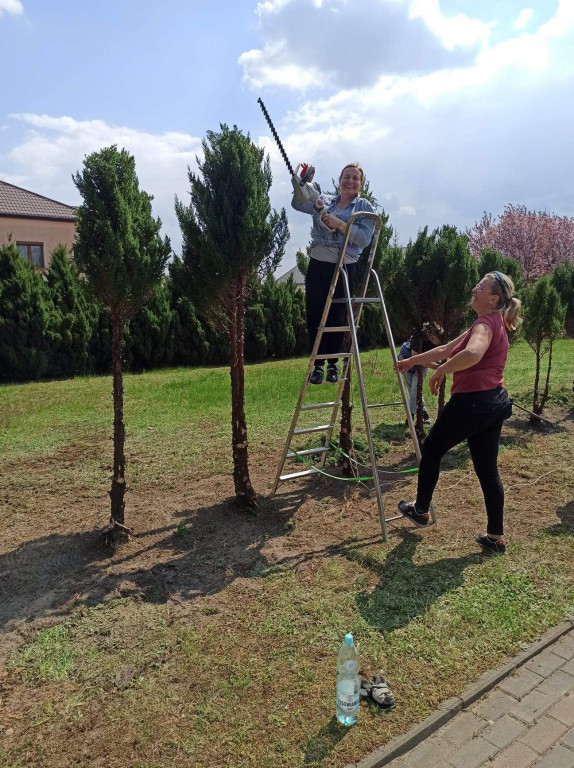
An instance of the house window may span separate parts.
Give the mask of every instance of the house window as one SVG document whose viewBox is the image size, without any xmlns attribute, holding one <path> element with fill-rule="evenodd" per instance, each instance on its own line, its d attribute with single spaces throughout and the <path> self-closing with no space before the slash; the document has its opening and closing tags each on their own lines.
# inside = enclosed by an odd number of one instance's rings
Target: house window
<svg viewBox="0 0 574 768">
<path fill-rule="evenodd" d="M 35 266 L 39 268 L 44 268 L 43 243 L 26 243 L 18 242 L 17 247 L 24 258 L 31 262 Z"/>
</svg>

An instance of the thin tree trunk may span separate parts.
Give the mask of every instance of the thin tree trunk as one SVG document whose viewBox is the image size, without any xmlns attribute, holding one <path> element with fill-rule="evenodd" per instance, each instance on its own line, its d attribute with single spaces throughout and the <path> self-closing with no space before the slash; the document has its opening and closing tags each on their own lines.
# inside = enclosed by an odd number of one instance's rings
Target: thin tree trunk
<svg viewBox="0 0 574 768">
<path fill-rule="evenodd" d="M 125 505 L 124 498 L 126 490 L 125 473 L 125 427 L 123 419 L 123 388 L 122 347 L 124 324 L 124 319 L 120 309 L 114 308 L 111 312 L 112 338 L 113 403 L 114 409 L 113 436 L 114 449 L 112 483 L 109 493 L 111 501 L 111 527 L 106 533 L 106 541 L 113 546 L 117 546 L 120 542 L 129 538 L 129 529 L 125 527 L 124 513 Z"/>
<path fill-rule="evenodd" d="M 417 365 L 417 389 L 416 404 L 415 425 L 415 429 L 419 443 L 422 447 L 425 437 L 423 417 L 422 399 L 423 387 L 423 382 L 422 377 L 420 374 L 420 367 Z"/>
<path fill-rule="evenodd" d="M 247 293 L 247 283 L 245 275 L 240 273 L 232 287 L 231 306 L 231 315 L 229 328 L 231 361 L 230 368 L 232 404 L 232 445 L 234 486 L 237 500 L 241 506 L 256 507 L 256 494 L 249 478 L 247 427 L 244 404 L 244 336 L 245 300 Z"/>
<path fill-rule="evenodd" d="M 548 364 L 544 391 L 542 395 L 540 406 L 540 412 L 541 414 L 549 397 L 549 383 L 551 370 L 552 360 L 553 342 L 554 341 L 550 340 L 549 353 Z"/>
<path fill-rule="evenodd" d="M 345 452 L 348 457 L 353 457 L 352 424 L 352 406 L 350 394 L 351 392 L 351 366 L 349 361 L 346 376 L 347 380 L 344 383 L 341 400 L 341 422 L 339 438 L 339 443 L 341 450 Z M 342 463 L 342 468 L 344 473 L 349 476 L 353 475 L 353 470 L 350 458 L 344 457 Z"/>
<path fill-rule="evenodd" d="M 533 412 L 538 415 L 541 412 L 539 402 L 539 391 L 540 369 L 541 361 L 540 346 L 538 346 L 535 351 L 536 356 L 536 360 L 535 379 L 533 393 Z"/>
</svg>

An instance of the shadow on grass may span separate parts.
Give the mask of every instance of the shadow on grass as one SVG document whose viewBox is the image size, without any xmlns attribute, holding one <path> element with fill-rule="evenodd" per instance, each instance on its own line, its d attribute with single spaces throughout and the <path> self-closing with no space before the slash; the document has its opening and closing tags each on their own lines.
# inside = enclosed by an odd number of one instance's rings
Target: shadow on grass
<svg viewBox="0 0 574 768">
<path fill-rule="evenodd" d="M 421 536 L 401 530 L 402 540 L 388 555 L 384 563 L 356 552 L 346 553 L 349 558 L 359 561 L 362 566 L 376 573 L 380 580 L 380 585 L 370 592 L 362 592 L 355 597 L 360 613 L 370 625 L 383 632 L 394 631 L 404 626 L 427 611 L 430 604 L 446 593 L 455 589 L 463 583 L 463 572 L 469 565 L 480 562 L 480 553 L 454 558 L 447 558 L 428 564 L 418 565 L 412 561 Z"/>
<path fill-rule="evenodd" d="M 339 724 L 339 723 L 334 715 L 328 722 L 324 724 L 318 732 L 307 741 L 303 765 L 318 768 L 327 756 L 328 757 L 338 744 L 348 733 L 349 729 Z"/>
<path fill-rule="evenodd" d="M 574 535 L 574 501 L 572 501 L 556 509 L 557 515 L 561 522 L 547 528 L 545 532 L 551 535 L 558 536 Z"/>
<path fill-rule="evenodd" d="M 61 617 L 79 605 L 92 606 L 118 597 L 130 597 L 147 602 L 162 603 L 172 600 L 181 604 L 202 595 L 218 591 L 238 577 L 249 575 L 262 558 L 261 551 L 269 539 L 285 535 L 289 530 L 289 522 L 307 495 L 304 488 L 294 490 L 262 501 L 260 514 L 248 514 L 238 509 L 232 497 L 213 505 L 175 512 L 181 523 L 138 532 L 130 542 L 114 553 L 103 546 L 101 531 L 49 535 L 27 542 L 0 556 L 0 628 L 10 628 L 14 622 Z"/>
</svg>

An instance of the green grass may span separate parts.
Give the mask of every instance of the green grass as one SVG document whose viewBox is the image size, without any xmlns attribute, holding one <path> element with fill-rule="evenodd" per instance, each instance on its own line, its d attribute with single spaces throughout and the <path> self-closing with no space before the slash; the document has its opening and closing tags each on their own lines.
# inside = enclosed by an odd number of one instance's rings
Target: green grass
<svg viewBox="0 0 574 768">
<path fill-rule="evenodd" d="M 12 652 L 0 705 L 9 727 L 0 725 L 0 767 L 106 765 L 110 768 L 211 768 L 215 765 L 233 768 L 343 768 L 405 730 L 487 670 L 511 656 L 574 610 L 574 522 L 571 514 L 573 449 L 572 432 L 562 428 L 546 434 L 531 433 L 519 415 L 506 426 L 500 460 L 506 487 L 510 544 L 507 558 L 481 558 L 469 533 L 483 523 L 482 502 L 464 448 L 454 452 L 439 486 L 440 526 L 420 534 L 402 524 L 392 529 L 386 544 L 379 539 L 374 499 L 363 489 L 347 485 L 343 494 L 328 480 L 304 486 L 299 505 L 281 526 L 270 519 L 230 517 L 207 543 L 198 536 L 193 480 L 230 474 L 229 371 L 225 368 L 168 370 L 125 377 L 128 477 L 127 523 L 134 504 L 154 504 L 171 492 L 187 499 L 186 514 L 174 508 L 156 522 L 169 530 L 156 546 L 157 563 L 170 562 L 194 572 L 210 566 L 219 573 L 235 565 L 228 552 L 236 526 L 254 527 L 246 548 L 255 552 L 251 568 L 201 596 L 140 594 L 74 610 L 53 627 L 24 631 L 26 641 Z M 106 495 L 111 457 L 111 379 L 107 377 L 0 387 L 0 492 L 9 502 L 2 513 L 5 527 L 21 531 L 22 542 L 79 529 L 78 512 Z M 246 368 L 246 397 L 251 464 L 260 477 L 259 492 L 273 480 L 274 462 L 284 439 L 301 384 L 306 362 L 295 358 Z M 399 702 L 392 714 L 362 709 L 357 727 L 343 731 L 333 720 L 335 658 L 344 633 L 355 633 L 365 673 L 384 671 Z M 507 390 L 525 407 L 530 407 L 534 355 L 524 343 L 511 348 L 506 375 Z M 366 353 L 365 372 L 372 402 L 396 400 L 397 387 L 387 351 Z M 554 352 L 551 405 L 572 404 L 573 341 L 559 341 Z M 405 458 L 403 413 L 389 409 L 374 422 L 380 452 L 391 461 Z M 102 565 L 102 583 L 114 568 L 128 579 L 138 567 L 137 551 L 148 546 L 144 530 L 142 544 L 134 542 Z M 43 500 L 55 498 L 64 488 L 68 494 L 63 519 L 49 518 Z M 388 495 L 413 491 L 415 479 L 407 475 Z M 309 394 L 321 400 L 326 389 L 318 388 Z"/>
</svg>

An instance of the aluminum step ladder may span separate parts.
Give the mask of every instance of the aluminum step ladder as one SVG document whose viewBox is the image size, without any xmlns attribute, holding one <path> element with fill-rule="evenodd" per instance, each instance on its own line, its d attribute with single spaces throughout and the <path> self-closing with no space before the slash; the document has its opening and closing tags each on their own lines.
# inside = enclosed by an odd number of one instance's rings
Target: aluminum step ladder
<svg viewBox="0 0 574 768">
<path fill-rule="evenodd" d="M 370 303 L 380 306 L 390 351 L 417 460 L 420 464 L 421 452 L 402 375 L 395 368 L 398 359 L 380 281 L 373 264 L 382 224 L 380 217 L 375 213 L 357 212 L 349 218 L 340 252 L 298 400 L 279 462 L 276 476 L 271 495 L 275 494 L 280 484 L 288 480 L 322 473 L 336 423 L 345 383 L 350 376 L 353 359 L 355 364 L 371 466 L 380 523 L 384 540 L 387 541 L 387 523 L 402 518 L 402 513 L 386 519 L 375 452 L 369 411 L 373 408 L 402 404 L 397 402 L 368 405 L 357 337 L 357 332 L 363 305 Z M 309 385 L 309 380 L 323 335 L 332 332 L 342 332 L 350 334 L 350 351 L 319 355 L 321 359 L 342 359 L 342 371 L 336 387 L 336 398 L 327 402 L 316 402 L 305 404 L 305 396 Z M 357 297 L 351 296 L 348 276 L 344 265 L 343 255 L 346 250 L 352 226 L 357 218 L 364 220 L 373 220 L 375 225 L 363 281 Z M 290 450 L 294 436 L 324 432 L 323 445 L 298 451 Z M 329 311 L 333 303 L 344 303 L 347 307 L 348 326 L 327 326 Z M 330 412 L 327 423 L 314 426 L 298 427 L 301 414 L 313 410 L 326 410 Z M 319 465 L 301 471 L 285 472 L 286 461 L 296 460 L 313 455 L 320 455 Z M 339 276 L 343 279 L 344 299 L 333 298 Z M 375 298 L 366 297 L 371 279 L 374 283 Z M 436 523 L 435 511 L 431 506 L 431 520 Z"/>
</svg>

